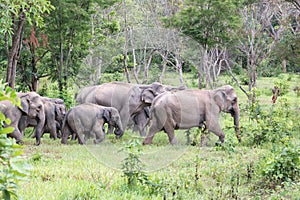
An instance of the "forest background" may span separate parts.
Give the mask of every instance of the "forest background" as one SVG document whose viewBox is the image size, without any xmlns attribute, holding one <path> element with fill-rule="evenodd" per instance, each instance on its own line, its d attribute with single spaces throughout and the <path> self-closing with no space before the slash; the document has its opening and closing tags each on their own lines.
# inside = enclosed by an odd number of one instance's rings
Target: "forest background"
<svg viewBox="0 0 300 200">
<path fill-rule="evenodd" d="M 158 134 L 153 146 L 142 148 L 137 140 L 132 141 L 129 133 L 118 143 L 109 135 L 106 140 L 108 144 L 99 145 L 106 152 L 110 152 L 112 143 L 120 149 L 126 149 L 121 166 L 118 171 L 104 165 L 75 143 L 65 146 L 46 137 L 40 147 L 33 147 L 31 138 L 25 137 L 25 155 L 21 156 L 22 152 L 12 154 L 24 162 L 24 156 L 34 168 L 31 172 L 30 179 L 21 183 L 20 192 L 14 184 L 23 178 L 24 165 L 11 165 L 9 170 L 5 170 L 11 154 L 6 152 L 16 147 L 6 139 L 1 148 L 2 159 L 0 184 L 3 197 L 19 193 L 25 198 L 38 199 L 98 199 L 102 197 L 109 199 L 121 198 L 128 199 L 154 199 L 171 198 L 176 199 L 200 197 L 204 199 L 237 199 L 241 198 L 254 199 L 295 199 L 299 196 L 300 160 L 299 138 L 300 54 L 300 6 L 298 0 L 228 0 L 220 1 L 198 0 L 157 0 L 153 1 L 133 0 L 38 0 L 22 1 L 0 1 L 0 54 L 1 80 L 17 91 L 36 91 L 43 96 L 63 98 L 68 108 L 74 105 L 74 96 L 81 87 L 112 81 L 123 81 L 133 83 L 150 83 L 155 81 L 172 85 L 184 85 L 190 88 L 211 89 L 228 83 L 235 87 L 240 101 L 242 144 L 238 144 L 234 137 L 231 119 L 225 115 L 220 116 L 222 127 L 226 133 L 226 143 L 222 146 L 214 146 L 216 138 L 212 137 L 209 148 L 198 149 L 200 130 L 182 131 L 177 136 L 188 140 L 183 156 L 162 169 L 148 172 L 138 160 L 149 152 L 168 152 L 167 141 L 164 134 Z M 275 104 L 271 103 L 272 89 L 275 85 L 281 88 L 279 101 Z M 159 161 L 166 160 L 165 153 L 160 153 Z M 5 88 L 2 83 L 1 92 Z"/>
<path fill-rule="evenodd" d="M 182 74 L 190 71 L 198 81 L 194 86 L 201 88 L 214 88 L 217 84 L 219 74 L 228 73 L 238 82 L 247 82 L 248 88 L 243 90 L 246 94 L 256 86 L 257 76 L 268 77 L 277 75 L 281 72 L 288 72 L 295 73 L 299 72 L 300 26 L 298 1 L 237 1 L 233 0 L 219 1 L 192 0 L 182 1 L 122 1 L 118 0 L 104 1 L 53 1 L 39 0 L 32 2 L 13 2 L 1 4 L 1 18 L 0 22 L 1 28 L 0 63 L 2 79 L 12 87 L 21 91 L 29 90 L 33 91 L 42 90 L 44 81 L 47 88 L 50 82 L 55 83 L 59 92 L 80 88 L 87 85 L 122 79 L 128 82 L 145 83 L 156 81 L 163 82 L 166 71 L 176 71 L 179 76 L 173 78 L 179 80 L 178 84 L 186 84 Z M 151 70 L 155 72 L 155 77 L 148 78 Z M 244 75 L 239 80 L 235 77 L 240 74 Z"/>
</svg>

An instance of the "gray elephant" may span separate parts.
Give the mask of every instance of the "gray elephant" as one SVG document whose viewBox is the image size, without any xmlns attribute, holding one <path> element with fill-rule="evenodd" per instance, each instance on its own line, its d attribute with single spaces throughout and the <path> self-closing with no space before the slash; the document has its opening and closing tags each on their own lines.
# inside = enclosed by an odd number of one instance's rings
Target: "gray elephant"
<svg viewBox="0 0 300 200">
<path fill-rule="evenodd" d="M 65 115 L 66 109 L 66 107 L 63 100 L 58 98 L 55 98 L 41 97 L 44 105 L 45 121 L 45 123 L 42 130 L 42 135 L 45 133 L 50 133 L 50 138 L 56 139 L 57 137 L 61 138 L 60 130 L 61 132 L 62 123 Z M 19 122 L 19 126 L 18 124 L 19 129 L 22 134 L 24 133 L 25 128 L 30 127 L 35 127 L 37 124 L 37 120 L 26 115 L 23 115 Z M 34 133 L 32 137 L 37 137 Z"/>
<path fill-rule="evenodd" d="M 139 130 L 141 136 L 146 136 L 145 126 L 147 122 L 147 112 L 145 112 L 145 108 L 151 105 L 152 100 L 158 95 L 166 91 L 178 89 L 184 89 L 184 87 L 177 88 L 169 86 L 165 86 L 161 84 L 156 82 L 148 85 L 141 85 L 118 82 L 113 82 L 107 83 L 101 85 L 85 87 L 78 94 L 76 99 L 77 103 L 84 103 L 86 102 L 98 104 L 98 105 L 115 107 L 119 111 L 124 129 L 127 128 L 133 123 L 134 127 Z"/>
<path fill-rule="evenodd" d="M 1 112 L 5 114 L 5 116 L 11 120 L 11 124 L 9 126 L 13 127 L 14 131 L 10 134 L 9 135 L 10 137 L 15 138 L 18 143 L 21 142 L 22 139 L 24 135 L 21 133 L 18 127 L 20 119 L 23 117 L 21 116 L 27 116 L 31 118 L 36 119 L 35 131 L 36 139 L 36 145 L 40 145 L 40 140 L 42 129 L 44 125 L 45 119 L 44 111 L 44 107 L 43 103 L 41 99 L 41 96 L 34 92 L 30 92 L 26 93 L 17 93 L 17 97 L 20 98 L 21 102 L 21 108 L 18 107 L 14 105 L 9 101 L 1 101 L 0 104 L 0 108 Z"/>
<path fill-rule="evenodd" d="M 66 112 L 66 106 L 63 100 L 58 98 L 48 98 L 44 97 L 43 99 L 45 107 L 45 115 L 46 119 L 44 128 L 43 132 L 46 133 L 50 133 L 50 137 L 54 139 L 62 137 L 61 136 L 61 129 L 63 122 L 64 117 Z"/>
<path fill-rule="evenodd" d="M 115 128 L 115 134 L 117 138 L 121 137 L 124 133 L 123 128 L 118 110 L 112 107 L 105 107 L 90 103 L 85 103 L 76 106 L 70 109 L 66 114 L 63 122 L 62 133 L 62 138 L 61 142 L 66 145 L 68 137 L 72 134 L 77 134 L 79 144 L 84 144 L 87 139 L 95 136 L 96 139 L 94 141 L 96 144 L 104 140 L 105 134 L 103 131 L 103 127 L 104 123 L 107 123 Z"/>
<path fill-rule="evenodd" d="M 212 90 L 208 90 L 190 89 L 182 91 L 172 92 L 167 92 L 156 97 L 153 101 L 150 113 L 150 128 L 147 136 L 143 142 L 143 144 L 151 144 L 154 136 L 158 131 L 164 130 L 167 134 L 169 138 L 169 142 L 172 144 L 178 143 L 173 133 L 175 129 L 188 129 L 194 127 L 200 127 L 204 124 L 208 131 L 214 133 L 218 136 L 221 143 L 224 143 L 224 134 L 219 123 L 219 115 L 221 111 L 224 112 L 229 113 L 233 116 L 236 134 L 239 141 L 241 141 L 239 126 L 239 114 L 238 99 L 233 87 L 228 85 Z"/>
</svg>

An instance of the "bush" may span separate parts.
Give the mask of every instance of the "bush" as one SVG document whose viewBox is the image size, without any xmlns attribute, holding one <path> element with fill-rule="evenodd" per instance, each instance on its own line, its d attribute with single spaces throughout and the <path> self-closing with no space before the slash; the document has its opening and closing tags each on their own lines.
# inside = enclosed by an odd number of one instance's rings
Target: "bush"
<svg viewBox="0 0 300 200">
<path fill-rule="evenodd" d="M 277 95 L 281 96 L 286 95 L 284 94 L 288 93 L 289 87 L 290 86 L 288 82 L 289 81 L 281 80 L 276 80 L 275 82 L 274 80 L 274 85 L 277 86 L 280 90 L 279 94 Z"/>
<path fill-rule="evenodd" d="M 248 145 L 260 145 L 264 143 L 270 142 L 275 143 L 282 142 L 283 138 L 291 137 L 293 130 L 293 124 L 296 123 L 296 117 L 293 116 L 291 107 L 290 106 L 285 98 L 283 98 L 278 101 L 278 104 L 274 105 L 267 110 L 263 110 L 258 100 L 246 108 L 244 112 L 248 113 L 249 117 L 249 120 L 242 122 L 243 126 L 241 127 L 243 135 L 245 135 L 247 139 L 246 138 Z"/>
<path fill-rule="evenodd" d="M 26 164 L 21 157 L 23 153 L 21 146 L 14 142 L 16 141 L 6 136 L 13 131 L 12 127 L 4 127 L 5 124 L 10 124 L 10 120 L 6 118 L 4 114 L 0 112 L 0 167 L 1 165 L 0 174 L 0 189 L 2 193 L 1 199 L 11 199 L 11 197 L 19 198 L 17 193 L 18 187 L 18 182 L 23 179 L 27 177 L 31 165 Z M 14 104 L 20 106 L 20 101 L 16 101 L 16 92 L 7 87 L 4 92 L 4 86 L 0 84 L 0 101 L 5 100 L 9 100 Z"/>
<path fill-rule="evenodd" d="M 279 146 L 273 147 L 273 149 L 270 154 L 262 158 L 260 162 L 261 162 L 261 173 L 264 179 L 273 186 L 274 184 L 276 185 L 280 185 L 284 182 L 294 181 L 300 178 L 300 147 L 292 145 L 290 142 L 286 142 L 288 143 L 283 146 Z"/>
</svg>

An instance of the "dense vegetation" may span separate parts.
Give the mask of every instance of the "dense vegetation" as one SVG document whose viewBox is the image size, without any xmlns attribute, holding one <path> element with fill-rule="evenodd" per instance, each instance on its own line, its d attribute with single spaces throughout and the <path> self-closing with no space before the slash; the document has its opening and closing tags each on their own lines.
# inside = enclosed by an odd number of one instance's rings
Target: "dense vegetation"
<svg viewBox="0 0 300 200">
<path fill-rule="evenodd" d="M 18 195 L 25 199 L 208 199 L 297 199 L 300 195 L 300 124 L 299 120 L 300 54 L 300 6 L 297 0 L 277 0 L 273 1 L 255 0 L 250 1 L 230 0 L 219 1 L 199 0 L 170 1 L 166 0 L 149 1 L 129 0 L 31 0 L 27 1 L 0 1 L 0 76 L 2 82 L 6 82 L 17 91 L 36 91 L 43 96 L 63 98 L 68 108 L 75 106 L 74 97 L 79 89 L 87 85 L 99 84 L 115 80 L 134 83 L 150 83 L 156 81 L 171 85 L 184 85 L 190 88 L 205 88 L 209 89 L 226 84 L 234 85 L 239 98 L 242 143 L 238 144 L 234 134 L 232 118 L 222 113 L 221 123 L 226 136 L 224 145 L 220 146 L 215 145 L 217 138 L 211 134 L 208 147 L 199 148 L 201 130 L 177 131 L 176 134 L 180 141 L 179 145 L 169 147 L 166 134 L 158 133 L 152 146 L 141 146 L 142 139 L 128 130 L 121 140 L 116 140 L 109 134 L 103 144 L 81 146 L 74 142 L 65 146 L 44 136 L 42 146 L 35 147 L 30 137 L 31 129 L 27 128 L 23 155 L 18 146 L 5 136 L 11 129 L 0 128 L 1 172 L 0 185 L 3 199 Z M 1 84 L 0 100 L 9 99 L 13 101 L 15 93 Z M 28 166 L 19 159 L 28 161 L 33 167 L 28 180 L 18 183 L 27 173 Z M 276 85 L 281 89 L 276 103 L 272 104 L 272 88 Z M 7 119 L 0 115 L 1 126 Z"/>
</svg>

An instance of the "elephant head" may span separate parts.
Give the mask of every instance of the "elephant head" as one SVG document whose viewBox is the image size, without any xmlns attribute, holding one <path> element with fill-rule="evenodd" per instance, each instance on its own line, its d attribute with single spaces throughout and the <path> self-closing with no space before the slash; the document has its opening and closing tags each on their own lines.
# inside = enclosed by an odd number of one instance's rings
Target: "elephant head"
<svg viewBox="0 0 300 200">
<path fill-rule="evenodd" d="M 21 99 L 22 111 L 24 113 L 32 120 L 37 120 L 37 124 L 35 127 L 36 145 L 39 145 L 40 143 L 40 139 L 42 135 L 42 130 L 44 126 L 45 122 L 45 118 L 44 105 L 43 101 L 41 97 L 41 96 L 34 92 L 30 92 L 26 93 L 18 93 L 18 97 Z"/>
<path fill-rule="evenodd" d="M 102 115 L 106 122 L 110 125 L 116 128 L 114 132 L 117 138 L 120 138 L 124 133 L 122 124 L 120 116 L 118 110 L 112 107 L 108 107 L 104 109 Z"/>
<path fill-rule="evenodd" d="M 55 104 L 55 116 L 57 121 L 61 123 L 63 120 L 66 113 L 66 107 L 64 103 L 62 104 Z"/>
<path fill-rule="evenodd" d="M 21 100 L 21 107 L 22 105 L 21 111 L 23 112 L 31 118 L 41 118 L 44 113 L 43 107 L 43 103 L 41 97 L 37 93 L 33 92 L 30 92 L 26 93 L 19 93 L 18 96 Z"/>
<path fill-rule="evenodd" d="M 237 96 L 233 87 L 229 85 L 225 85 L 227 86 L 223 86 L 214 90 L 213 91 L 213 98 L 216 104 L 219 108 L 219 110 L 228 113 L 230 113 L 234 119 L 234 123 L 236 135 L 240 143 L 241 139 L 239 127 L 239 113 L 240 113 L 238 104 L 238 100 Z"/>
<path fill-rule="evenodd" d="M 172 91 L 183 90 L 187 88 L 184 86 L 175 87 L 171 86 L 163 85 L 162 84 L 158 82 L 154 82 L 154 83 L 147 85 L 139 85 L 140 90 L 141 88 L 140 101 L 141 101 L 140 105 L 136 108 L 134 112 L 132 112 L 132 116 L 133 116 L 137 113 L 142 112 L 145 107 L 150 106 L 151 106 L 153 99 L 160 94 L 161 94 L 167 91 Z"/>
</svg>

